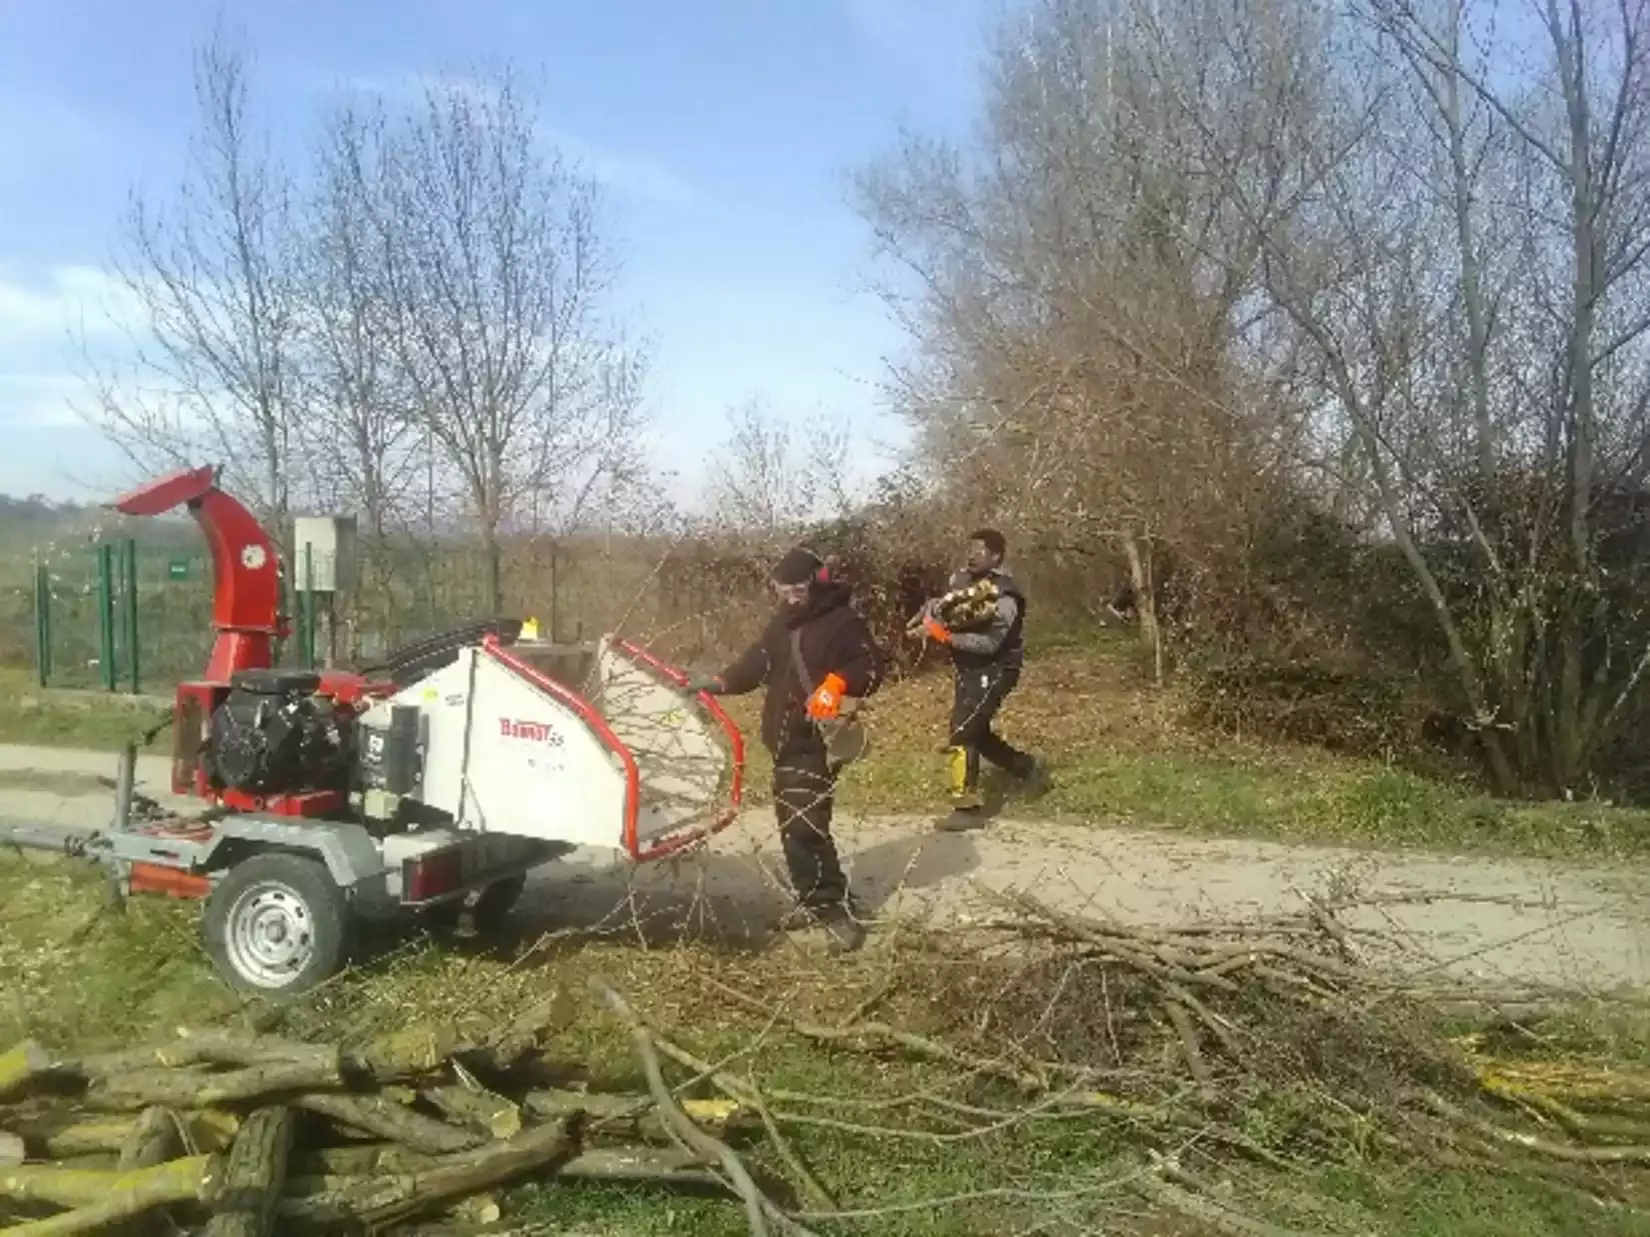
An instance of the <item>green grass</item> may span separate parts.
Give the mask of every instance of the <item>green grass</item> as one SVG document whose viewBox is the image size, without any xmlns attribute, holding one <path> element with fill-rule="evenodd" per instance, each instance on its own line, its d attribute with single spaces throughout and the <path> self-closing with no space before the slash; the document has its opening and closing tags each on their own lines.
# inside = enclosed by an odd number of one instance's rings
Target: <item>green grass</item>
<svg viewBox="0 0 1650 1237">
<path fill-rule="evenodd" d="M 1220 741 L 1181 729 L 1167 705 L 1132 679 L 1121 655 L 1069 642 L 1042 649 L 1003 719 L 1004 732 L 1052 758 L 1057 787 L 1039 804 L 1009 802 L 1009 813 L 1090 825 L 1119 823 L 1241 836 L 1601 859 L 1650 853 L 1650 814 L 1590 804 L 1512 805 L 1390 766 L 1304 750 Z M 880 951 L 819 972 L 781 952 L 746 957 L 693 946 L 645 950 L 626 942 L 558 943 L 528 958 L 408 945 L 280 1014 L 286 1033 L 350 1040 L 427 1021 L 481 1027 L 560 984 L 580 993 L 590 973 L 609 974 L 659 1026 L 711 1060 L 730 1058 L 767 1088 L 877 1102 L 939 1084 L 944 1075 L 902 1059 L 830 1052 L 730 1005 L 705 983 L 708 976 L 773 1002 L 796 997 L 833 1020 L 903 972 Z M 196 906 L 143 898 L 110 910 L 89 867 L 0 856 L 0 1047 L 29 1035 L 66 1050 L 110 1048 L 167 1033 L 166 1028 L 269 1014 L 234 995 L 212 975 L 196 936 Z M 802 1127 L 787 1136 L 845 1209 L 880 1209 L 878 1216 L 817 1224 L 821 1232 L 899 1237 L 972 1237 L 1023 1230 L 1030 1203 L 1006 1197 L 932 1204 L 983 1190 L 1057 1188 L 1124 1175 L 1138 1163 L 1125 1126 L 1034 1124 L 983 1141 L 940 1145 L 907 1137 Z M 1245 1164 L 1231 1180 L 1247 1211 L 1298 1229 L 1402 1237 L 1650 1237 L 1646 1214 L 1600 1208 L 1546 1185 L 1372 1154 L 1290 1179 Z M 874 757 L 845 775 L 845 809 L 934 813 L 943 805 L 944 676 L 899 685 L 876 703 Z M 598 1237 L 734 1237 L 747 1231 L 736 1204 L 645 1189 L 541 1186 L 516 1190 L 506 1199 L 511 1214 Z M 23 674 L 0 674 L 11 708 L 0 714 L 0 740 L 111 749 L 162 715 L 153 705 L 94 693 L 40 692 Z M 1598 1065 L 1650 1067 L 1650 1030 L 1642 1018 L 1605 1019 L 1594 1009 L 1576 1009 L 1571 1025 L 1548 1031 L 1548 1052 Z M 587 1001 L 556 1043 L 556 1059 L 583 1065 L 594 1086 L 638 1088 L 638 1069 L 621 1027 Z M 1204 1231 L 1125 1196 L 1068 1204 L 1097 1230 L 1191 1237 Z M 1245 1130 L 1269 1141 L 1295 1120 L 1289 1097 L 1281 1094 L 1246 1113 Z M 903 994 L 905 1013 L 923 1013 L 920 983 Z M 770 1150 L 754 1149 L 755 1167 L 781 1171 Z M 753 732 L 755 699 L 734 702 Z M 842 1112 L 844 1118 L 887 1124 L 888 1117 Z M 757 751 L 751 773 L 758 789 L 766 779 Z"/>
<path fill-rule="evenodd" d="M 999 729 L 1011 741 L 1048 759 L 1054 788 L 1035 802 L 1024 801 L 989 769 L 986 786 L 1000 794 L 1005 815 L 1087 825 L 1119 824 L 1305 843 L 1435 849 L 1450 852 L 1603 860 L 1650 856 L 1650 812 L 1589 801 L 1530 804 L 1491 799 L 1468 782 L 1431 779 L 1393 764 L 1298 746 L 1233 741 L 1184 727 L 1171 701 L 1139 683 L 1119 649 L 1103 646 L 1051 648 L 1034 660 L 1002 713 Z M 949 676 L 937 674 L 893 686 L 873 705 L 873 754 L 843 775 L 840 800 L 847 811 L 937 815 L 945 810 L 945 726 L 949 711 Z M 748 732 L 754 729 L 758 701 L 753 697 L 732 702 L 732 710 Z M 751 785 L 761 795 L 768 776 L 764 752 L 753 752 Z"/>
<path fill-rule="evenodd" d="M 1340 1171 L 1324 1171 L 1313 1185 L 1321 1197 L 1354 1213 L 1371 1217 L 1379 1226 L 1376 1231 L 1396 1237 L 1549 1237 L 1569 1233 L 1589 1237 L 1646 1237 L 1650 1232 L 1650 1213 L 1603 1210 L 1539 1183 L 1445 1171 L 1427 1172 L 1396 1181 L 1383 1181 L 1378 1174 Z"/>
<path fill-rule="evenodd" d="M 1370 763 L 1213 747 L 1200 753 L 1099 752 L 1054 760 L 1055 789 L 1034 803 L 1021 801 L 998 779 L 1006 798 L 1005 815 L 1091 824 L 1118 823 L 1303 843 L 1416 848 L 1589 860 L 1650 855 L 1650 812 L 1591 803 L 1518 804 L 1460 791 L 1401 769 Z M 842 800 L 846 807 L 883 812 L 940 812 L 941 759 L 898 752 L 847 775 Z"/>
<path fill-rule="evenodd" d="M 135 899 L 119 912 L 107 906 L 93 866 L 0 852 L 0 975 L 0 1042 L 10 1043 L 30 1035 L 61 1046 L 113 1047 L 132 1036 L 188 1021 L 210 1020 L 234 1011 L 238 1003 L 207 967 L 195 930 L 193 908 L 161 899 Z"/>
<path fill-rule="evenodd" d="M 154 699 L 114 693 L 40 688 L 31 673 L 7 669 L 0 672 L 0 742 L 113 750 L 164 718 L 168 709 Z"/>
<path fill-rule="evenodd" d="M 623 942 L 562 941 L 527 955 L 408 945 L 264 1022 L 283 1033 L 350 1041 L 427 1022 L 479 1029 L 563 986 L 578 994 L 593 972 L 611 977 L 662 1032 L 774 1094 L 836 1096 L 857 1107 L 819 1110 L 842 1119 L 895 1130 L 909 1123 L 875 1105 L 956 1081 L 945 1071 L 897 1057 L 828 1051 L 730 1003 L 713 987 L 718 981 L 821 1020 L 835 1020 L 902 974 L 890 955 L 879 953 L 825 966 L 781 951 L 742 956 L 691 945 L 647 951 Z M 168 1034 L 171 1027 L 269 1016 L 269 1008 L 244 1004 L 213 977 L 195 940 L 192 905 L 137 899 L 120 912 L 103 908 L 98 880 L 84 867 L 0 856 L 0 971 L 7 979 L 0 1002 L 0 1045 L 30 1034 L 64 1051 L 126 1046 Z M 847 1210 L 875 1210 L 876 1216 L 817 1225 L 823 1232 L 883 1237 L 976 1237 L 1018 1231 L 1048 1207 L 1022 1197 L 958 1199 L 985 1191 L 1074 1191 L 1133 1172 L 1139 1154 L 1125 1122 L 1035 1122 L 989 1138 L 943 1145 L 906 1135 L 787 1126 L 793 1149 Z M 1546 1186 L 1370 1154 L 1306 1177 L 1273 1174 L 1240 1160 L 1231 1164 L 1232 1193 L 1248 1213 L 1303 1230 L 1401 1237 L 1645 1237 L 1650 1213 L 1602 1209 Z M 539 1185 L 506 1195 L 507 1213 L 589 1235 L 731 1237 L 747 1232 L 737 1204 L 641 1188 Z M 555 1061 L 581 1070 L 593 1088 L 638 1090 L 641 1075 L 622 1027 L 587 999 L 551 1047 Z M 1194 1237 L 1202 1231 L 1125 1193 L 1070 1196 L 1064 1206 L 1091 1231 Z M 1602 1029 L 1589 1011 L 1578 1011 L 1572 1040 L 1551 1049 L 1582 1058 L 1645 1059 L 1650 1038 L 1641 1019 Z M 1291 1097 L 1281 1094 L 1245 1119 L 1245 1132 L 1274 1146 L 1294 1120 Z M 913 988 L 894 987 L 887 1018 L 903 1026 L 942 1016 L 918 977 Z M 755 1171 L 792 1180 L 754 1127 L 737 1138 Z M 1006 1104 L 1010 1098 L 978 1087 L 956 1094 L 978 1104 Z"/>
</svg>

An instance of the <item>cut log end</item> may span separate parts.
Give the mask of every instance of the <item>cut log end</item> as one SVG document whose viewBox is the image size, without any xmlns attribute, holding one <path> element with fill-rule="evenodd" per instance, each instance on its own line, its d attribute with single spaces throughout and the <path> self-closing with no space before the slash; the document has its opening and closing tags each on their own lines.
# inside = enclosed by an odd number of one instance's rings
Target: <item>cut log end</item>
<svg viewBox="0 0 1650 1237">
<path fill-rule="evenodd" d="M 35 1040 L 24 1040 L 0 1055 L 0 1100 L 10 1099 L 22 1093 L 36 1080 L 51 1071 L 54 1058 Z"/>
<path fill-rule="evenodd" d="M 258 1109 L 246 1119 L 228 1154 L 213 1216 L 204 1230 L 203 1237 L 269 1237 L 274 1232 L 275 1212 L 286 1180 L 295 1127 L 294 1111 L 282 1105 Z"/>
<path fill-rule="evenodd" d="M 122 1143 L 119 1151 L 118 1168 L 126 1171 L 152 1167 L 180 1155 L 185 1150 L 177 1121 L 169 1110 L 161 1107 L 152 1107 L 141 1113 Z"/>
</svg>

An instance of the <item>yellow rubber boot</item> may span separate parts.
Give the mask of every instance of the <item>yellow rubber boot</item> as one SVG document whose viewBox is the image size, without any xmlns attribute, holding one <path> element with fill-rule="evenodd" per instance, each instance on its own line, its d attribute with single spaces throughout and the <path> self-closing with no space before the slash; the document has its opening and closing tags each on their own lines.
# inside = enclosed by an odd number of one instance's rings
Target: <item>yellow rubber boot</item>
<svg viewBox="0 0 1650 1237">
<path fill-rule="evenodd" d="M 955 745 L 948 752 L 949 789 L 953 808 L 960 811 L 976 811 L 984 807 L 983 797 L 978 787 L 978 756 L 970 749 Z"/>
</svg>

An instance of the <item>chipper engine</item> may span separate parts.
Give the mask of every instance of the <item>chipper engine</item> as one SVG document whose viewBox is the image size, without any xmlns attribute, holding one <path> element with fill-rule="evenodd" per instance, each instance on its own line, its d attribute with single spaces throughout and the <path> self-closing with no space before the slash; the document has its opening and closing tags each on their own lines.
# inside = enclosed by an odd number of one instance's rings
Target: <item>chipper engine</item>
<svg viewBox="0 0 1650 1237">
<path fill-rule="evenodd" d="M 214 571 L 214 641 L 203 676 L 178 685 L 172 715 L 171 789 L 203 803 L 197 816 L 134 819 L 135 744 L 122 752 L 112 827 L 80 837 L 29 825 L 0 827 L 0 840 L 65 850 L 100 861 L 119 892 L 203 898 L 202 933 L 215 964 L 236 985 L 275 994 L 303 992 L 347 962 L 359 924 L 413 914 L 442 923 L 467 909 L 482 929 L 509 913 L 533 868 L 584 846 L 619 850 L 631 862 L 647 862 L 694 845 L 733 821 L 740 807 L 743 737 L 712 697 L 682 698 L 683 673 L 611 634 L 589 645 L 556 645 L 525 637 L 519 620 L 491 620 L 430 637 L 360 670 L 294 671 L 275 667 L 276 642 L 291 634 L 280 612 L 281 563 L 273 542 L 246 507 L 218 487 L 215 467 L 172 473 L 115 500 L 118 511 L 142 517 L 187 507 L 209 543 Z"/>
</svg>

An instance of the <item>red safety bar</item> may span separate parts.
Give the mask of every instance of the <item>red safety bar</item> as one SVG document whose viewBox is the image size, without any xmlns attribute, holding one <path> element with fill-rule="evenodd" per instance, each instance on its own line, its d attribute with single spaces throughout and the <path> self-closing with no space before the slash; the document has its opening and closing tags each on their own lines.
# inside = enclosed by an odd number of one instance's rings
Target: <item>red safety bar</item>
<svg viewBox="0 0 1650 1237">
<path fill-rule="evenodd" d="M 711 823 L 667 835 L 643 850 L 638 830 L 640 803 L 640 773 L 633 754 L 591 703 L 504 648 L 494 634 L 483 639 L 482 650 L 490 657 L 519 674 L 577 713 L 622 763 L 625 786 L 623 833 L 624 849 L 635 862 L 646 862 L 672 855 L 730 826 L 737 817 L 742 799 L 744 751 L 742 734 L 717 703 L 703 696 L 701 702 L 729 735 L 734 763 L 729 805 Z M 687 682 L 685 675 L 632 644 L 616 641 L 613 646 L 637 663 L 677 683 Z"/>
</svg>

